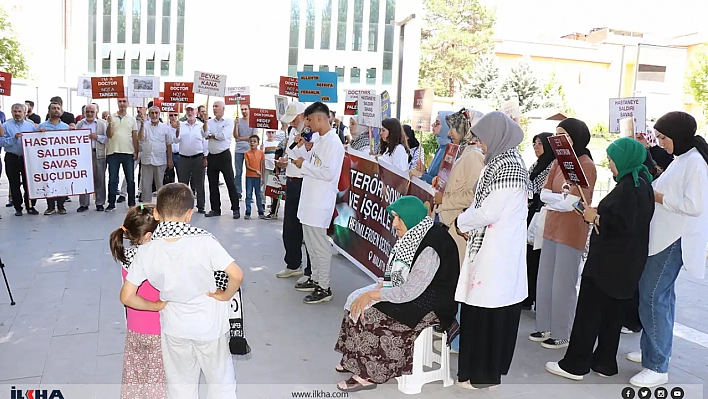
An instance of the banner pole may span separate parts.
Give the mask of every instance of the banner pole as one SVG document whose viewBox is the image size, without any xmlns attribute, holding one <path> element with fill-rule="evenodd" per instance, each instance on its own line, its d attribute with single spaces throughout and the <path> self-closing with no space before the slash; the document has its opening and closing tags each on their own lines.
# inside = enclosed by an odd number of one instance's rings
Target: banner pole
<svg viewBox="0 0 708 399">
<path fill-rule="evenodd" d="M 374 140 L 372 132 L 372 127 L 369 126 L 368 129 L 369 139 L 370 155 L 375 155 L 374 152 Z"/>
</svg>

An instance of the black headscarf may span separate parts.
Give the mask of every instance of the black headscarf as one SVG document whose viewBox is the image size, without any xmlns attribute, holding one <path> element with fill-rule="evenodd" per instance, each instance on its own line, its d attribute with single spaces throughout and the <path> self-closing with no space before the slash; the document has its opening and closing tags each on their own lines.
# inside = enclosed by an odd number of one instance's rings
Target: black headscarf
<svg viewBox="0 0 708 399">
<path fill-rule="evenodd" d="M 708 144 L 703 137 L 696 135 L 697 127 L 697 122 L 690 114 L 679 111 L 674 111 L 666 114 L 657 120 L 654 126 L 655 130 L 668 137 L 673 141 L 673 155 L 679 156 L 695 148 L 697 149 L 704 159 L 708 164 Z"/>
<path fill-rule="evenodd" d="M 578 158 L 586 154 L 591 160 L 593 158 L 587 147 L 590 142 L 591 137 L 590 132 L 587 126 L 583 121 L 573 118 L 567 118 L 559 123 L 558 127 L 563 128 L 569 135 L 573 142 L 573 148 L 575 153 Z"/>
<path fill-rule="evenodd" d="M 530 180 L 532 181 L 546 169 L 555 159 L 555 157 L 548 138 L 554 135 L 551 133 L 544 132 L 533 137 L 532 144 L 537 139 L 541 141 L 543 148 L 543 153 L 537 160 L 533 169 L 530 174 Z"/>
<path fill-rule="evenodd" d="M 411 150 L 420 146 L 419 142 L 415 136 L 414 132 L 411 126 L 407 124 L 402 125 L 405 135 L 406 134 L 408 141 L 408 145 Z"/>
</svg>

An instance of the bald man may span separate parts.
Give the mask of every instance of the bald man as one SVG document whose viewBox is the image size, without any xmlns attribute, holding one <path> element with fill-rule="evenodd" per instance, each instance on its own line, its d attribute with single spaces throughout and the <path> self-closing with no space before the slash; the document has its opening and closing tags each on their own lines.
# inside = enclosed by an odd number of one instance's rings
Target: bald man
<svg viewBox="0 0 708 399">
<path fill-rule="evenodd" d="M 213 105 L 214 118 L 208 120 L 204 123 L 202 136 L 208 140 L 208 160 L 207 175 L 209 184 L 211 211 L 204 216 L 211 217 L 221 216 L 221 203 L 219 187 L 219 174 L 223 175 L 228 191 L 230 200 L 232 205 L 233 219 L 240 219 L 240 210 L 236 187 L 234 179 L 234 172 L 230 148 L 232 139 L 234 135 L 234 122 L 229 118 L 224 118 L 225 106 L 223 101 L 216 101 Z"/>
<path fill-rule="evenodd" d="M 106 134 L 107 128 L 107 124 L 102 120 L 97 118 L 98 108 L 95 104 L 89 104 L 85 106 L 84 117 L 76 126 L 77 129 L 90 129 L 91 133 L 89 136 L 91 140 L 93 163 L 94 189 L 96 201 L 96 211 L 104 211 L 106 196 L 106 146 L 108 139 Z M 76 212 L 86 212 L 89 208 L 91 194 L 84 194 L 79 196 L 79 207 Z"/>
</svg>

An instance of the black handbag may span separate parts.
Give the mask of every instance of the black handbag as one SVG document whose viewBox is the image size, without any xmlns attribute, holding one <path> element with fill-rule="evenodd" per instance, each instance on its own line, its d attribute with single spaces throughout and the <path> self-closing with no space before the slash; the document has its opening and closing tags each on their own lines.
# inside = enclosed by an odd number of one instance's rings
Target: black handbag
<svg viewBox="0 0 708 399">
<path fill-rule="evenodd" d="M 175 182 L 175 169 L 173 168 L 167 168 L 164 174 L 163 181 L 163 185 L 169 184 Z"/>
</svg>

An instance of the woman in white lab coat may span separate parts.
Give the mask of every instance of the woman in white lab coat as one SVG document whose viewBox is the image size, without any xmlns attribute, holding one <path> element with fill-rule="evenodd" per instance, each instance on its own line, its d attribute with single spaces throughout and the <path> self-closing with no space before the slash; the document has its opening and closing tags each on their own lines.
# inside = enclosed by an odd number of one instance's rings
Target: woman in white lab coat
<svg viewBox="0 0 708 399">
<path fill-rule="evenodd" d="M 380 153 L 378 160 L 396 168 L 402 173 L 407 176 L 408 174 L 410 158 L 410 151 L 407 142 L 407 138 L 403 132 L 403 128 L 397 118 L 387 118 L 382 121 L 382 128 L 380 132 Z"/>
</svg>

